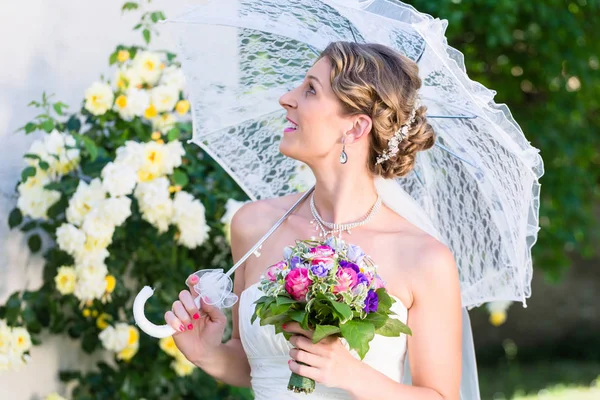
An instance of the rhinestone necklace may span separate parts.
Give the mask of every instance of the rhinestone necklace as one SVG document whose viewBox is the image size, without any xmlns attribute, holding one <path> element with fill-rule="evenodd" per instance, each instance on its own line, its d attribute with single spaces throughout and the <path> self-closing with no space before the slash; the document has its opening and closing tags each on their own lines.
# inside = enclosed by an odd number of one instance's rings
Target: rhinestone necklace
<svg viewBox="0 0 600 400">
<path fill-rule="evenodd" d="M 314 190 L 310 199 L 310 208 L 314 219 L 309 222 L 316 225 L 315 230 L 320 230 L 319 236 L 325 238 L 329 235 L 333 236 L 337 233 L 340 238 L 343 231 L 345 231 L 349 234 L 351 234 L 351 229 L 364 225 L 374 216 L 381 206 L 381 198 L 378 196 L 376 201 L 362 219 L 354 222 L 339 224 L 324 221 L 317 211 L 314 202 Z"/>
</svg>

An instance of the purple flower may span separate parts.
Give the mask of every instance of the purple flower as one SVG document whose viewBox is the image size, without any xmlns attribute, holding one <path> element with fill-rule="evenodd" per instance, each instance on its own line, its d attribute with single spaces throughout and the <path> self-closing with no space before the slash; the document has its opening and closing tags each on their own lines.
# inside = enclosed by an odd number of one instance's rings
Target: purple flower
<svg viewBox="0 0 600 400">
<path fill-rule="evenodd" d="M 369 279 L 362 273 L 358 273 L 357 276 L 358 280 L 358 284 L 362 284 L 369 285 Z"/>
<path fill-rule="evenodd" d="M 292 270 L 300 266 L 301 262 L 301 258 L 299 256 L 295 256 L 291 258 L 290 262 L 290 266 Z"/>
<path fill-rule="evenodd" d="M 355 264 L 351 262 L 345 260 L 341 260 L 338 265 L 342 268 L 350 268 L 354 270 L 357 274 L 360 273 L 360 268 Z"/>
<path fill-rule="evenodd" d="M 378 297 L 377 293 L 373 290 L 369 290 L 368 294 L 365 300 L 365 304 L 364 311 L 368 313 L 375 312 L 377 311 L 378 307 Z"/>
<path fill-rule="evenodd" d="M 326 264 L 325 264 L 319 263 L 321 264 L 315 264 L 311 266 L 311 272 L 316 276 L 320 278 L 326 277 L 329 273 L 329 269 L 328 269 Z"/>
<path fill-rule="evenodd" d="M 355 263 L 360 263 L 365 256 L 365 254 L 360 247 L 357 246 L 352 244 L 348 244 L 347 253 L 349 260 Z"/>
</svg>

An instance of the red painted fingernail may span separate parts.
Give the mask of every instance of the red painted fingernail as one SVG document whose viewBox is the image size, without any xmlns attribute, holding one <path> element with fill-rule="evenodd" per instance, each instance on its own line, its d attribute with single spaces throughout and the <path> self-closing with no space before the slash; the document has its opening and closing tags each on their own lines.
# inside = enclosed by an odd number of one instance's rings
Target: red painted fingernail
<svg viewBox="0 0 600 400">
<path fill-rule="evenodd" d="M 193 319 L 197 320 L 198 318 L 199 320 L 199 315 L 200 314 L 196 313 L 193 315 Z"/>
<path fill-rule="evenodd" d="M 287 324 L 283 324 L 282 327 L 284 329 L 285 329 Z"/>
<path fill-rule="evenodd" d="M 190 280 L 192 283 L 196 283 L 197 282 L 199 278 L 195 275 L 193 275 L 190 279 Z"/>
<path fill-rule="evenodd" d="M 291 364 L 292 360 L 288 360 L 288 365 Z"/>
<path fill-rule="evenodd" d="M 185 327 L 182 323 L 179 328 L 180 331 L 183 332 L 185 331 Z"/>
<path fill-rule="evenodd" d="M 187 330 L 192 330 L 193 329 L 193 325 L 191 324 L 189 324 L 187 328 L 189 329 Z"/>
</svg>

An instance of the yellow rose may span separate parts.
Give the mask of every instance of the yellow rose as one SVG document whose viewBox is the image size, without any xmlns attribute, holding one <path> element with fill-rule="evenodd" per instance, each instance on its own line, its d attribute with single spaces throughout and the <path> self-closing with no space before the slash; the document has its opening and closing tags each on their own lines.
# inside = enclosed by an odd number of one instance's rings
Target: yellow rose
<svg viewBox="0 0 600 400">
<path fill-rule="evenodd" d="M 158 114 L 156 107 L 152 104 L 145 110 L 145 111 L 144 115 L 146 119 L 150 119 L 155 118 Z"/>
<path fill-rule="evenodd" d="M 108 84 L 101 82 L 95 82 L 86 90 L 85 95 L 86 101 L 84 107 L 91 113 L 96 116 L 105 114 L 112 106 L 114 99 L 114 94 L 111 88 Z"/>
<path fill-rule="evenodd" d="M 140 345 L 136 343 L 136 344 L 132 346 L 128 346 L 117 354 L 117 359 L 121 359 L 125 361 L 129 361 L 137 353 L 139 346 Z"/>
<path fill-rule="evenodd" d="M 168 337 L 160 339 L 159 344 L 160 347 L 164 352 L 173 357 L 177 356 L 176 355 L 179 351 L 176 345 L 172 336 L 168 336 Z"/>
<path fill-rule="evenodd" d="M 176 105 L 176 110 L 180 115 L 184 115 L 185 114 L 189 111 L 190 107 L 190 104 L 188 100 L 180 100 Z"/>
<path fill-rule="evenodd" d="M 117 58 L 118 62 L 122 63 L 126 61 L 130 58 L 130 54 L 129 51 L 125 50 L 120 50 L 117 55 Z"/>
<path fill-rule="evenodd" d="M 115 101 L 115 104 L 119 107 L 117 108 L 124 109 L 127 105 L 127 97 L 124 95 L 119 95 Z"/>
<path fill-rule="evenodd" d="M 96 321 L 96 325 L 99 329 L 104 330 L 105 328 L 109 326 L 109 322 L 113 319 L 111 315 L 106 313 L 102 313 L 97 319 Z"/>
<path fill-rule="evenodd" d="M 130 346 L 137 345 L 139 341 L 139 333 L 138 329 L 133 326 L 129 326 L 129 333 L 128 346 Z"/>
<path fill-rule="evenodd" d="M 106 287 L 106 291 L 107 293 L 111 293 L 114 291 L 116 284 L 116 279 L 115 277 L 111 275 L 107 275 L 105 278 L 107 284 Z"/>
<path fill-rule="evenodd" d="M 151 139 L 156 141 L 157 140 L 161 139 L 162 136 L 161 133 L 162 132 L 156 131 L 152 133 L 151 138 Z"/>
<path fill-rule="evenodd" d="M 186 359 L 176 358 L 171 364 L 171 366 L 174 370 L 178 376 L 183 377 L 187 376 L 193 373 L 194 369 L 195 369 L 195 365 Z"/>
<path fill-rule="evenodd" d="M 61 396 L 54 392 L 54 393 L 49 394 L 44 400 L 67 400 L 67 399 Z"/>
<path fill-rule="evenodd" d="M 74 268 L 70 266 L 60 266 L 57 273 L 55 277 L 55 282 L 57 289 L 62 295 L 66 295 L 74 293 L 76 282 L 76 273 Z"/>
<path fill-rule="evenodd" d="M 90 309 L 86 308 L 82 311 L 83 316 L 87 318 L 88 317 L 92 314 L 91 313 Z"/>
<path fill-rule="evenodd" d="M 491 324 L 497 327 L 505 323 L 507 316 L 506 312 L 502 311 L 499 311 L 495 312 L 491 312 L 489 320 Z"/>
</svg>

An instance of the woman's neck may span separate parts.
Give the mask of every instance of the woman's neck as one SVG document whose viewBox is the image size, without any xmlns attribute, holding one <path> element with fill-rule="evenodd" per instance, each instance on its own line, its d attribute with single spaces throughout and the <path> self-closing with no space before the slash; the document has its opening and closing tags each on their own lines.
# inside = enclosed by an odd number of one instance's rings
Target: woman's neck
<svg viewBox="0 0 600 400">
<path fill-rule="evenodd" d="M 324 221 L 335 223 L 347 223 L 357 221 L 364 217 L 376 201 L 378 196 L 375 188 L 373 176 L 365 172 L 353 174 L 352 172 L 342 173 L 339 170 L 323 172 L 315 171 L 316 183 L 314 194 L 314 200 L 316 209 Z"/>
</svg>

